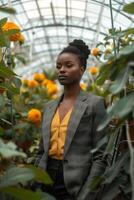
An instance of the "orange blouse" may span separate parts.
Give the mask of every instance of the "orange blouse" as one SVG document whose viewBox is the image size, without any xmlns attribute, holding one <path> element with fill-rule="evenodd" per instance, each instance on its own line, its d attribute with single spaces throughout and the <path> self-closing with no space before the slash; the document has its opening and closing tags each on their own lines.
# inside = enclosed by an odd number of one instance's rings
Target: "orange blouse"
<svg viewBox="0 0 134 200">
<path fill-rule="evenodd" d="M 53 158 L 61 160 L 63 156 L 64 150 L 65 139 L 66 137 L 67 127 L 70 117 L 72 110 L 72 108 L 71 108 L 64 117 L 62 121 L 60 123 L 60 118 L 58 108 L 53 118 L 51 125 L 51 134 L 50 143 L 49 152 L 49 156 L 53 157 Z"/>
</svg>

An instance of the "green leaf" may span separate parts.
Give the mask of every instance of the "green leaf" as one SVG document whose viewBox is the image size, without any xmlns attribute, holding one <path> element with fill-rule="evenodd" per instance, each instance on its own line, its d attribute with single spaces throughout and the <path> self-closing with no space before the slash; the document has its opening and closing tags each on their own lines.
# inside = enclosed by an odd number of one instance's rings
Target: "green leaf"
<svg viewBox="0 0 134 200">
<path fill-rule="evenodd" d="M 28 168 L 32 170 L 35 176 L 34 179 L 42 182 L 45 184 L 53 184 L 53 182 L 48 174 L 48 173 L 41 169 L 31 165 L 26 167 L 28 167 Z"/>
<path fill-rule="evenodd" d="M 95 188 L 99 186 L 97 185 L 101 185 L 100 184 L 104 179 L 104 178 L 100 176 L 96 176 L 91 182 L 91 179 L 88 183 L 88 179 L 85 185 L 84 184 L 84 188 L 82 188 L 82 190 L 79 195 L 80 196 L 78 196 L 80 200 L 88 200 L 89 198 L 88 197 L 90 193 L 90 191 L 92 195 L 92 191 L 95 192 L 92 190 L 97 189 Z M 96 195 L 96 190 L 95 193 Z"/>
<path fill-rule="evenodd" d="M 26 157 L 26 154 L 18 151 L 19 150 L 16 150 L 17 147 L 14 143 L 10 142 L 9 142 L 5 144 L 0 138 L 0 155 L 2 155 L 2 157 L 7 158 L 14 157 L 12 156 L 17 156 Z"/>
<path fill-rule="evenodd" d="M 10 187 L 8 187 L 1 190 L 1 191 L 10 195 L 13 197 L 15 197 L 15 199 L 22 200 L 55 200 L 55 198 L 44 192 L 35 192 L 22 188 Z"/>
<path fill-rule="evenodd" d="M 0 110 L 2 110 L 5 105 L 6 101 L 5 103 L 5 99 L 3 95 L 0 95 Z"/>
<path fill-rule="evenodd" d="M 133 44 L 126 46 L 121 50 L 118 57 L 122 55 L 126 55 L 134 53 L 134 42 Z"/>
<path fill-rule="evenodd" d="M 117 137 L 118 131 L 119 133 L 119 128 L 118 128 L 112 133 L 110 133 L 110 137 L 108 143 L 106 147 L 106 149 L 104 153 L 106 155 L 107 154 L 111 154 L 112 155 L 113 150 L 115 143 L 115 141 Z"/>
<path fill-rule="evenodd" d="M 117 102 L 107 109 L 107 113 L 104 117 L 100 123 L 100 124 L 97 129 L 99 131 L 103 129 L 103 128 L 107 126 L 110 121 L 114 116 L 118 116 L 119 118 L 123 118 L 128 114 L 131 112 L 132 112 L 134 105 L 134 93 L 130 93 L 132 94 L 128 94 L 126 97 L 122 98 L 119 100 Z"/>
<path fill-rule="evenodd" d="M 7 18 L 2 18 L 0 21 L 0 28 L 4 26 L 4 25 L 7 21 Z M 0 6 L 0 10 L 1 12 L 1 8 Z"/>
<path fill-rule="evenodd" d="M 106 136 L 99 140 L 96 145 L 96 148 L 93 149 L 89 152 L 93 153 L 97 152 L 104 144 L 107 144 L 108 140 L 107 134 Z"/>
<path fill-rule="evenodd" d="M 0 128 L 0 137 L 3 136 L 4 136 L 4 130 L 1 126 Z"/>
<path fill-rule="evenodd" d="M 21 124 L 16 124 L 14 127 L 15 130 L 20 129 L 27 128 L 28 124 L 29 123 L 24 122 L 23 124 L 21 121 Z M 27 117 L 27 114 L 26 115 Z"/>
<path fill-rule="evenodd" d="M 18 29 L 13 29 L 9 30 L 3 33 L 7 36 L 10 36 L 14 34 L 19 33 L 21 31 Z"/>
<path fill-rule="evenodd" d="M 125 68 L 126 68 L 126 67 L 128 63 L 128 59 L 129 55 L 124 55 L 122 56 L 121 56 L 112 63 L 112 66 L 109 72 L 109 78 L 111 81 L 115 81 L 119 73 Z M 129 60 L 131 60 L 130 57 Z"/>
<path fill-rule="evenodd" d="M 0 120 L 7 124 L 12 126 L 12 123 L 7 120 L 3 118 L 0 118 Z"/>
<path fill-rule="evenodd" d="M 128 28 L 130 29 L 123 30 L 122 33 L 125 33 L 123 35 L 133 34 L 134 32 L 134 28 Z"/>
<path fill-rule="evenodd" d="M 124 5 L 123 10 L 125 12 L 130 14 L 134 14 L 134 2 L 133 2 L 131 3 L 130 3 L 126 5 Z"/>
<path fill-rule="evenodd" d="M 43 192 L 39 192 L 41 193 L 41 200 L 56 200 L 55 197 L 52 196 L 47 193 Z"/>
<path fill-rule="evenodd" d="M 24 64 L 26 64 L 26 60 L 23 55 L 19 54 L 15 54 L 14 56 L 21 62 Z"/>
<path fill-rule="evenodd" d="M 116 31 L 115 27 L 113 30 L 112 28 L 108 30 L 110 35 L 111 34 L 112 34 L 116 32 Z"/>
<path fill-rule="evenodd" d="M 2 48 L 0 46 L 0 60 L 2 60 L 3 52 L 2 53 Z"/>
<path fill-rule="evenodd" d="M 105 80 L 109 79 L 109 72 L 113 64 L 111 62 L 110 64 L 106 63 L 104 64 L 100 67 L 100 71 L 98 76 L 96 80 L 97 85 L 102 85 L 105 81 Z"/>
<path fill-rule="evenodd" d="M 15 9 L 8 7 L 0 7 L 0 12 L 2 12 L 10 14 L 16 14 L 16 13 Z"/>
<path fill-rule="evenodd" d="M 110 183 L 118 176 L 120 171 L 125 164 L 125 163 L 129 162 L 129 152 L 127 152 L 129 151 L 125 152 L 123 156 L 119 158 L 119 160 L 113 165 L 105 171 L 104 176 L 105 179 L 104 184 L 106 184 Z"/>
<path fill-rule="evenodd" d="M 0 183 L 0 188 L 3 188 L 11 186 L 16 185 L 19 183 L 24 183 L 33 179 L 34 175 L 33 171 L 31 169 L 23 168 L 16 167 L 13 167 L 9 168 L 1 178 Z"/>
<path fill-rule="evenodd" d="M 22 188 L 10 187 L 5 188 L 1 189 L 1 191 L 10 195 L 13 197 L 14 197 L 20 200 L 41 200 L 41 195 L 39 193 L 35 192 L 33 192 L 29 190 Z"/>
<path fill-rule="evenodd" d="M 96 176 L 92 181 L 90 185 L 91 186 L 89 186 L 91 191 L 96 189 L 101 183 L 102 182 L 104 181 L 104 178 L 100 176 Z"/>
<path fill-rule="evenodd" d="M 120 184 L 121 185 L 123 181 L 122 182 L 122 177 L 118 177 L 117 175 L 117 178 L 110 184 L 106 185 L 106 188 L 104 185 L 104 188 L 102 192 L 101 193 L 101 199 L 106 200 L 110 200 L 117 199 L 114 197 L 118 197 L 116 196 L 120 193 L 119 188 Z"/>
<path fill-rule="evenodd" d="M 133 34 L 134 32 L 134 28 L 129 28 L 124 30 L 123 30 L 116 33 L 116 37 L 118 37 L 115 39 L 120 38 L 126 36 L 130 35 L 128 34 Z"/>
<path fill-rule="evenodd" d="M 20 88 L 22 84 L 21 79 L 16 77 L 15 76 L 12 80 L 12 81 L 16 87 L 16 88 Z"/>
<path fill-rule="evenodd" d="M 122 90 L 125 86 L 127 81 L 128 81 L 129 75 L 132 70 L 128 65 L 127 67 L 121 70 L 116 78 L 115 83 L 114 81 L 113 85 L 111 85 L 109 89 L 111 93 L 116 94 Z"/>
<path fill-rule="evenodd" d="M 122 185 L 122 190 L 124 190 L 125 194 L 131 193 L 132 189 L 131 187 L 131 183 L 129 182 L 127 183 L 126 183 L 124 187 Z"/>
<path fill-rule="evenodd" d="M 9 83 L 0 83 L 0 87 L 4 89 L 8 90 L 13 94 L 20 94 L 20 90 L 14 86 Z"/>
<path fill-rule="evenodd" d="M 10 40 L 9 39 L 4 33 L 0 32 L 0 47 L 9 47 L 10 45 Z"/>
<path fill-rule="evenodd" d="M 10 78 L 12 76 L 16 76 L 16 74 L 6 66 L 5 65 L 3 62 L 0 62 L 0 76 L 6 78 Z"/>
</svg>

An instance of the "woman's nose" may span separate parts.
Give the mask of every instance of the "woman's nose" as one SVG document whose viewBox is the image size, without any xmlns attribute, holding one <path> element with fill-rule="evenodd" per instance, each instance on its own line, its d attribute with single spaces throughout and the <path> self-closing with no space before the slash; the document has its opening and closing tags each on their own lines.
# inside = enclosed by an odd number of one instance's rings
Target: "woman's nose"
<svg viewBox="0 0 134 200">
<path fill-rule="evenodd" d="M 64 66 L 60 66 L 62 67 L 59 69 L 59 72 L 63 72 L 62 73 L 66 71 Z"/>
</svg>

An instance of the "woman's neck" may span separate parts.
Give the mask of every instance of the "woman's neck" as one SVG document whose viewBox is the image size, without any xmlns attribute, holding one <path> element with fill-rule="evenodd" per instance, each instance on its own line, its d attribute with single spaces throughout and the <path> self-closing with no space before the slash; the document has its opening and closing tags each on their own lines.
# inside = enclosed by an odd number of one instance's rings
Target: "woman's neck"
<svg viewBox="0 0 134 200">
<path fill-rule="evenodd" d="M 64 100 L 67 99 L 65 100 L 70 99 L 77 99 L 75 98 L 79 95 L 80 91 L 80 86 L 79 85 L 75 86 L 77 85 L 72 85 L 70 86 L 65 86 L 64 89 L 64 97 L 63 98 Z"/>
</svg>

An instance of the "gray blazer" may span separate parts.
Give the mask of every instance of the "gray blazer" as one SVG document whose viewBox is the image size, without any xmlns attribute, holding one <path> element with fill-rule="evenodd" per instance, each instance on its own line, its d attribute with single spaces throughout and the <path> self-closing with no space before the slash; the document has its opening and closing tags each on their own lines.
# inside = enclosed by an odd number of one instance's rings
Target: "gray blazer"
<svg viewBox="0 0 134 200">
<path fill-rule="evenodd" d="M 96 128 L 99 123 L 102 119 L 106 112 L 104 107 L 104 103 L 102 98 L 86 92 L 80 91 L 80 93 L 76 100 L 74 107 L 71 114 L 67 129 L 64 151 L 63 160 L 63 165 L 64 179 L 66 187 L 69 193 L 74 196 L 81 200 L 87 198 L 85 197 L 90 195 L 85 192 L 85 196 L 81 196 L 81 191 L 86 190 L 86 185 L 90 183 L 92 179 L 105 169 L 105 163 L 102 158 L 102 153 L 98 152 L 94 155 L 91 154 L 91 149 L 95 147 L 97 142 L 105 133 L 104 132 L 97 132 Z M 48 155 L 50 136 L 50 131 L 51 121 L 54 115 L 59 104 L 61 98 L 51 101 L 46 104 L 43 117 L 42 130 L 42 138 L 40 144 L 39 150 L 36 161 L 36 165 L 40 167 L 45 170 L 46 168 Z M 94 199 L 93 197 L 89 199 Z"/>
</svg>

